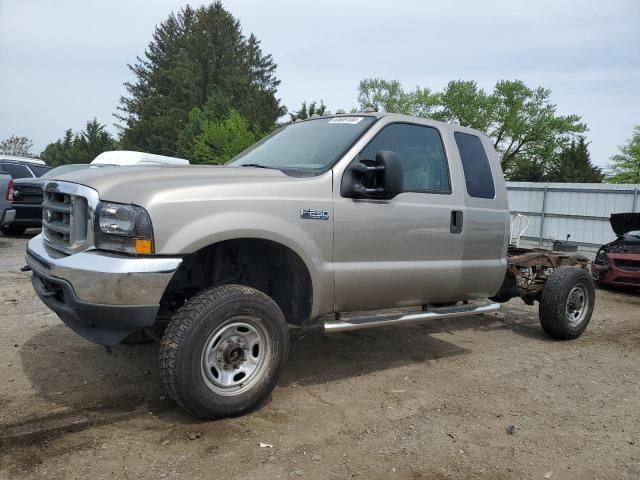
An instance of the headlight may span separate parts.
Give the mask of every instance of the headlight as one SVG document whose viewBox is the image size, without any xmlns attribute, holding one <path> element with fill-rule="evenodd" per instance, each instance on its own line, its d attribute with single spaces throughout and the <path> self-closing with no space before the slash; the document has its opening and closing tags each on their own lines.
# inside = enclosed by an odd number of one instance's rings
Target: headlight
<svg viewBox="0 0 640 480">
<path fill-rule="evenodd" d="M 94 219 L 94 242 L 97 249 L 107 250 L 135 254 L 151 254 L 154 250 L 152 225 L 147 211 L 139 206 L 107 202 L 100 202 L 96 209 Z"/>
</svg>

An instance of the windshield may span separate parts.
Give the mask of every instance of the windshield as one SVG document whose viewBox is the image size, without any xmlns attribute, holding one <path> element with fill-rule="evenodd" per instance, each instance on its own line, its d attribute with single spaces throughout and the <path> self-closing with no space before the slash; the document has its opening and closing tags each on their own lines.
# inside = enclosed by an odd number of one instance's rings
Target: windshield
<svg viewBox="0 0 640 480">
<path fill-rule="evenodd" d="M 88 168 L 90 166 L 87 164 L 69 164 L 67 165 L 63 165 L 50 170 L 41 177 L 44 178 L 51 178 L 60 175 L 79 170 Z"/>
<path fill-rule="evenodd" d="M 640 230 L 634 230 L 636 231 L 631 231 L 624 234 L 624 237 L 631 238 L 634 240 L 640 240 Z"/>
<path fill-rule="evenodd" d="M 339 117 L 326 117 L 295 123 L 278 130 L 252 146 L 238 155 L 226 165 L 230 166 L 251 166 L 291 170 L 319 171 L 330 167 L 376 119 L 370 116 L 343 116 Z"/>
</svg>

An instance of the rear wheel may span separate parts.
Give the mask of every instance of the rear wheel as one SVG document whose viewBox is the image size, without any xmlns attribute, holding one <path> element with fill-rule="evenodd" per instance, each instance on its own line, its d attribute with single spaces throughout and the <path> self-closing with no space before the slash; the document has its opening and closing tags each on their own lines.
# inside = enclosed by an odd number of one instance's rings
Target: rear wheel
<svg viewBox="0 0 640 480">
<path fill-rule="evenodd" d="M 4 226 L 0 227 L 0 230 L 3 234 L 8 235 L 22 235 L 26 231 L 26 227 L 21 226 L 17 225 L 7 225 L 9 226 Z"/>
<path fill-rule="evenodd" d="M 541 295 L 539 309 L 540 321 L 543 329 L 550 337 L 563 340 L 575 339 L 583 333 L 591 319 L 595 301 L 595 288 L 590 273 L 581 268 L 570 266 L 563 266 L 554 270 L 547 280 Z"/>
<path fill-rule="evenodd" d="M 278 306 L 270 297 L 255 289 L 239 285 L 225 285 L 204 291 L 194 296 L 174 315 L 163 337 L 160 348 L 160 375 L 165 388 L 171 398 L 191 414 L 201 418 L 217 418 L 242 414 L 258 405 L 268 396 L 274 387 L 286 362 L 289 345 L 288 328 L 283 314 Z"/>
</svg>

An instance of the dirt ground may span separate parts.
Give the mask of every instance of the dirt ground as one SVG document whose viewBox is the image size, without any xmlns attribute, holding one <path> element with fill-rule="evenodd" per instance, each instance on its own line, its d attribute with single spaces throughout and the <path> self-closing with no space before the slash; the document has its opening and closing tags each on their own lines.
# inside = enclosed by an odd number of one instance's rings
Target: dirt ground
<svg viewBox="0 0 640 480">
<path fill-rule="evenodd" d="M 115 347 L 112 355 L 75 335 L 41 304 L 32 291 L 28 274 L 20 273 L 26 238 L 0 238 L 0 478 L 94 479 L 227 478 L 500 479 L 640 479 L 640 294 L 598 290 L 595 313 L 586 334 L 574 342 L 556 342 L 545 337 L 537 321 L 537 309 L 512 300 L 499 315 L 435 321 L 408 327 L 378 329 L 328 335 L 292 332 L 291 356 L 286 371 L 269 400 L 259 410 L 240 418 L 208 422 L 194 421 L 164 397 L 157 375 L 157 345 Z"/>
</svg>

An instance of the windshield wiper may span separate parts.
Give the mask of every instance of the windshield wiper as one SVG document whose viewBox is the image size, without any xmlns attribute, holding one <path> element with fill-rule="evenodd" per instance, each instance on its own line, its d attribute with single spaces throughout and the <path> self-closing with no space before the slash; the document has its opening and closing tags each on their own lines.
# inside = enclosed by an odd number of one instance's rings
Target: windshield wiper
<svg viewBox="0 0 640 480">
<path fill-rule="evenodd" d="M 251 167 L 269 169 L 277 169 L 276 167 L 266 166 L 261 164 L 253 163 L 248 163 L 246 164 L 242 164 L 238 166 L 243 167 Z"/>
</svg>

